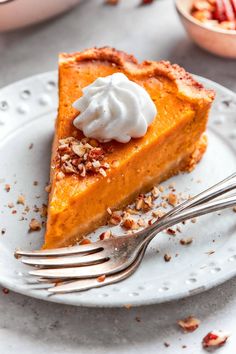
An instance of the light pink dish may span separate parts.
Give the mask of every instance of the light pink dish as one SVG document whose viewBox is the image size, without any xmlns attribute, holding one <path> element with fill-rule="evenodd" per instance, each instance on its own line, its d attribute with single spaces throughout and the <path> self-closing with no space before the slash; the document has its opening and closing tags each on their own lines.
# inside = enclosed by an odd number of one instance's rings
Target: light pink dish
<svg viewBox="0 0 236 354">
<path fill-rule="evenodd" d="M 4 31 L 13 30 L 18 28 L 27 26 L 42 21 L 59 14 L 78 4 L 80 0 L 0 0 L 0 31 Z"/>
<path fill-rule="evenodd" d="M 193 1 L 194 0 L 175 0 L 175 3 L 177 11 L 186 31 L 193 40 L 197 44 L 204 49 L 212 53 L 223 57 L 230 58 L 236 58 L 236 30 L 226 30 L 218 28 L 207 27 L 202 23 L 194 18 L 190 13 Z"/>
</svg>

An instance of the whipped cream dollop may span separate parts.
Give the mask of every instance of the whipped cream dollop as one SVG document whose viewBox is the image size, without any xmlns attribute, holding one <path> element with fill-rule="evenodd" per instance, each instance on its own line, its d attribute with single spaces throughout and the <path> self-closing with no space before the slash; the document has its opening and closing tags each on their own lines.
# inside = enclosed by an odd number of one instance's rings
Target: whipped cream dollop
<svg viewBox="0 0 236 354">
<path fill-rule="evenodd" d="M 82 90 L 83 94 L 80 98 L 73 103 L 73 107 L 81 113 L 75 118 L 73 123 L 76 128 L 81 130 L 86 137 L 94 138 L 101 142 L 107 142 L 113 139 L 119 142 L 124 143 L 129 142 L 131 138 L 138 138 L 145 135 L 148 127 L 152 122 L 157 114 L 156 107 L 148 93 L 144 88 L 129 79 L 122 73 L 116 73 L 109 76 L 96 79 L 93 83 L 89 85 Z"/>
</svg>

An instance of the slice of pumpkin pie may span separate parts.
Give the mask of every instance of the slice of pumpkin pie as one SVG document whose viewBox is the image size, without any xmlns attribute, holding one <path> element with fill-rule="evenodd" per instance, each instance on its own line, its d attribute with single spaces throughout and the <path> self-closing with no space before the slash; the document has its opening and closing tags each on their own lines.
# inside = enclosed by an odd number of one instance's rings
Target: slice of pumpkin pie
<svg viewBox="0 0 236 354">
<path fill-rule="evenodd" d="M 120 208 L 133 201 L 136 196 L 151 189 L 154 185 L 182 171 L 191 171 L 202 156 L 207 146 L 205 131 L 209 112 L 214 96 L 213 91 L 207 90 L 182 68 L 164 61 L 159 62 L 147 61 L 140 63 L 131 55 L 107 47 L 99 49 L 95 48 L 72 54 L 61 54 L 59 61 L 59 109 L 56 124 L 51 163 L 51 191 L 49 197 L 48 215 L 44 248 L 53 248 L 75 244 L 84 236 L 106 222 L 108 208 Z"/>
</svg>

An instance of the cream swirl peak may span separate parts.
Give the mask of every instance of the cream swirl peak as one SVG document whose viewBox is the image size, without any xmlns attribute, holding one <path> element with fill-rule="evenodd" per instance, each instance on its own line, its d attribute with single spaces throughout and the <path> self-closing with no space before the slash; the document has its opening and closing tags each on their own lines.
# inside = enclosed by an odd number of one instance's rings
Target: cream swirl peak
<svg viewBox="0 0 236 354">
<path fill-rule="evenodd" d="M 107 142 L 113 140 L 123 143 L 129 142 L 131 138 L 138 138 L 145 135 L 148 127 L 154 119 L 157 113 L 156 107 L 148 93 L 143 87 L 130 80 L 122 73 L 115 73 L 109 76 L 100 77 L 82 90 L 83 96 L 73 103 L 73 107 L 81 113 L 74 119 L 74 126 L 82 131 L 85 136 L 90 138 L 94 138 L 101 142 Z"/>
</svg>

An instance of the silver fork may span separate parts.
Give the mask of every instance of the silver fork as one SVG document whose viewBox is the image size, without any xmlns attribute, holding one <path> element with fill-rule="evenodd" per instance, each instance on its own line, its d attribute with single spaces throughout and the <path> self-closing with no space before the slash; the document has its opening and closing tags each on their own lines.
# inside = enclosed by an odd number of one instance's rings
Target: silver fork
<svg viewBox="0 0 236 354">
<path fill-rule="evenodd" d="M 16 251 L 16 257 L 23 256 L 22 262 L 26 264 L 42 268 L 29 272 L 32 275 L 42 277 L 41 281 L 54 281 L 59 279 L 67 282 L 63 284 L 47 290 L 54 293 L 83 290 L 94 287 L 110 284 L 125 278 L 134 272 L 140 263 L 144 255 L 147 246 L 154 236 L 165 229 L 185 220 L 236 205 L 236 195 L 219 199 L 219 197 L 236 188 L 236 174 L 233 174 L 221 182 L 178 206 L 147 228 L 133 235 L 123 236 L 86 245 L 82 245 L 52 250 L 29 251 Z M 104 282 L 100 283 L 95 279 L 90 279 L 106 274 Z M 72 282 L 68 280 L 78 279 L 82 279 Z M 208 201 L 215 200 L 212 202 Z"/>
<path fill-rule="evenodd" d="M 113 284 L 121 281 L 127 278 L 133 274 L 139 266 L 144 256 L 147 247 L 150 241 L 146 241 L 141 250 L 137 256 L 133 263 L 126 268 L 119 272 L 109 275 L 104 278 L 103 282 L 99 282 L 98 278 L 76 279 L 65 280 L 58 279 L 54 286 L 55 287 L 46 288 L 50 294 L 63 294 L 67 293 L 83 291 L 104 286 Z M 46 284 L 56 281 L 54 279 L 46 278 L 38 278 L 37 281 L 38 282 Z M 227 200 L 223 201 L 225 209 L 233 204 L 231 199 L 229 206 Z M 215 210 L 210 211 L 210 209 L 207 211 L 210 212 L 220 210 L 223 208 L 216 208 L 215 204 Z M 183 218 L 179 221 L 186 220 L 186 215 L 183 214 Z M 234 196 L 233 203 L 235 206 L 236 202 L 236 196 Z M 194 217 L 199 215 L 194 213 L 193 216 Z M 200 215 L 203 215 L 203 208 Z M 210 207 L 210 205 L 207 206 Z"/>
</svg>

